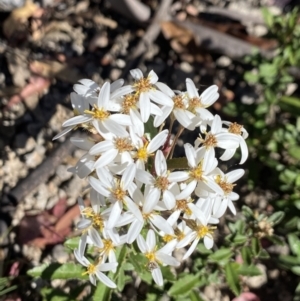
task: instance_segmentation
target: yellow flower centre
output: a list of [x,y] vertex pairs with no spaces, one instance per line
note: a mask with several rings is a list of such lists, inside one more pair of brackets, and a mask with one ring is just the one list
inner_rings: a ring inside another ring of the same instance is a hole
[[85,272],[81,274],[84,275],[89,274],[89,275],[97,273],[96,272],[96,266],[92,264],[88,265],[86,272]]
[[169,185],[169,182],[167,177],[159,176],[155,179],[155,183],[154,186],[163,191],[167,190]]
[[147,92],[152,89],[155,89],[151,83],[150,82],[149,78],[141,78],[140,80],[136,81],[133,85],[138,95],[142,93],[143,92]]
[[225,178],[225,180],[222,180],[222,178],[219,174],[214,181],[221,187],[224,192],[225,195],[227,195],[231,193],[233,189],[236,184],[230,183],[227,182]]
[[130,151],[134,148],[133,147],[129,140],[127,139],[129,138],[116,138],[114,141],[115,147],[119,152]]
[[99,249],[100,252],[106,254],[108,254],[111,250],[115,250],[114,249],[113,241],[109,239],[104,239],[102,240],[104,245],[103,248]]
[[124,97],[122,104],[122,112],[126,114],[129,114],[131,108],[135,108],[136,104],[138,101],[138,95],[136,94],[129,94]]
[[119,201],[123,201],[124,199],[125,194],[126,196],[126,191],[125,191],[121,188],[119,184],[118,183],[118,187],[112,191],[112,193],[115,199]]
[[174,232],[176,236],[178,241],[182,240],[185,236],[185,234],[178,228],[176,228],[175,227]]
[[176,210],[179,210],[184,212],[188,215],[191,215],[192,213],[189,207],[188,208],[188,203],[191,203],[187,200],[183,199],[184,200],[177,200],[176,203]]
[[215,136],[213,134],[209,133],[206,136],[204,141],[203,144],[206,148],[216,147],[217,145],[217,140]]
[[198,97],[193,97],[195,98],[190,98],[189,101],[188,109],[192,112],[195,113],[195,109],[200,107],[204,107],[202,103],[201,104],[201,99]]
[[153,252],[149,252],[145,253],[146,258],[151,262],[156,262],[156,259],[155,252],[151,251]]
[[203,159],[198,165],[197,167],[191,169],[189,173],[190,174],[190,178],[193,179],[197,180],[198,181],[202,181],[203,179],[203,169],[202,167],[203,163]]
[[216,229],[216,227],[200,225],[197,228],[197,237],[199,238],[203,238],[207,235],[212,235],[214,233],[214,229]]
[[163,236],[163,241],[165,242],[169,242],[177,237],[174,236],[169,234],[167,234]]
[[231,124],[228,129],[229,132],[234,134],[241,135],[243,126],[238,124],[235,122]]
[[172,98],[174,103],[174,108],[179,109],[185,109],[184,96],[182,95],[176,95]]
[[144,145],[144,146],[138,149],[137,151],[136,158],[145,162],[147,161],[149,155],[147,149],[147,145]]
[[106,119],[110,116],[110,113],[102,108],[98,108],[97,105],[94,105],[94,107],[92,111],[88,110],[85,110],[84,113],[92,115],[92,116],[94,119],[98,119],[102,121]]
[[92,220],[92,226],[99,229],[101,231],[102,231],[104,227],[104,223],[103,219],[101,215],[94,212],[94,211],[91,207],[87,207],[83,209],[81,213],[86,218]]

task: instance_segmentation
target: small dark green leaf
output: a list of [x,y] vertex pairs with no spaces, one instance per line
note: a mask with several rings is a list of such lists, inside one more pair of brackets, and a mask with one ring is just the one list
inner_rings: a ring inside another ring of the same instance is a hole
[[171,270],[169,266],[162,266],[161,269],[163,277],[163,279],[165,279],[169,281],[173,281],[172,282],[176,280],[176,276],[174,274]]
[[27,270],[27,274],[33,277],[40,277],[44,279],[50,279],[48,280],[59,279],[88,279],[87,275],[82,275],[85,271],[85,269],[80,265],[79,265],[72,263],[61,264],[57,263],[52,263],[50,264],[43,264],[28,271]]
[[149,134],[150,138],[153,139],[154,135],[155,137],[158,131],[158,129],[154,127],[153,123],[154,119],[151,115],[150,117],[146,123],[144,124],[145,128],[144,132],[147,134]]
[[200,297],[199,293],[193,290],[192,290],[189,295],[190,300],[193,301],[205,301]]
[[270,257],[269,253],[265,250],[263,249],[262,248],[259,254],[258,258],[263,259],[269,259]]
[[284,212],[280,211],[278,212],[276,212],[269,217],[268,220],[270,222],[274,225],[278,224],[282,220],[284,216]]
[[259,268],[254,265],[248,265],[242,264],[238,269],[238,273],[239,275],[248,276],[256,276],[261,275],[261,270],[260,272]]
[[200,287],[202,282],[202,279],[201,279],[199,274],[195,274],[197,275],[186,275],[177,280],[171,287],[168,292],[169,295],[173,297],[176,296],[183,295],[189,293],[195,286]]
[[80,237],[75,237],[67,239],[64,243],[64,246],[72,250],[76,249],[77,247],[78,249],[78,245],[79,243]]
[[246,217],[251,217],[253,216],[253,212],[252,209],[251,209],[247,206],[243,205],[242,208],[243,215]]
[[[99,281],[97,285],[96,289],[93,295],[93,300],[110,301],[111,299],[112,290],[104,284],[103,283]],[[108,277],[111,277],[112,275],[111,271],[108,275]]]
[[255,237],[254,236],[251,240],[251,249],[254,256],[258,256],[261,250],[261,245],[259,239]]
[[252,263],[252,255],[251,248],[246,246],[241,249],[241,255],[244,262],[245,263],[249,265]]
[[300,257],[300,241],[296,234],[292,233],[288,235],[288,240],[291,250],[296,256]]
[[292,267],[291,270],[293,273],[299,276],[300,276],[300,266],[294,266],[296,267]]
[[183,170],[188,168],[188,164],[186,156],[181,158],[173,158],[169,160],[167,160],[167,164],[168,170]]
[[229,286],[229,287],[236,296],[238,296],[241,292],[241,288],[239,280],[239,278],[237,270],[239,266],[237,263],[227,263],[225,267],[225,274],[226,280]]
[[217,263],[222,266],[226,264],[233,255],[232,250],[227,248],[223,248],[216,251],[216,252],[210,255],[209,256],[208,258],[212,261]]
[[244,244],[247,240],[247,237],[244,235],[239,234],[235,235],[235,236],[233,240],[233,243],[236,245]]
[[279,261],[285,264],[285,265],[290,267],[291,268],[293,266],[300,265],[300,258],[294,256],[288,255],[280,255],[279,257]]

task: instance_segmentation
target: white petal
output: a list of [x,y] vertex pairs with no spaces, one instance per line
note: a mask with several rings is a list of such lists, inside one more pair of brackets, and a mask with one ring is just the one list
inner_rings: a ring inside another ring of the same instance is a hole
[[196,167],[196,156],[195,151],[191,144],[187,143],[184,146],[186,156],[190,167]]
[[151,70],[148,75],[148,78],[151,84],[155,84],[158,80],[158,77],[156,73],[152,70]]
[[156,239],[154,231],[151,229],[150,229],[147,234],[146,240],[147,248],[148,252],[152,252],[155,249],[156,245]]
[[159,104],[164,106],[168,106],[173,107],[174,103],[172,99],[165,94],[160,91],[156,90],[154,91],[150,91],[149,94],[150,99],[151,99],[155,102]]
[[[173,239],[173,240],[164,245],[162,248],[157,251],[157,253],[171,254],[174,250],[177,244],[177,240],[175,239]],[[164,261],[163,263],[165,263]]]
[[150,114],[157,116],[161,116],[163,113],[161,109],[155,104],[151,102],[150,103]]
[[211,249],[213,247],[214,241],[212,237],[207,235],[204,237],[204,244],[207,249]]
[[245,171],[242,169],[239,169],[232,171],[226,174],[227,182],[232,183],[233,183],[239,179],[244,175]]
[[157,285],[162,286],[163,286],[163,277],[160,269],[159,267],[154,269],[151,272],[153,279]]
[[245,163],[246,159],[247,161],[248,155],[248,148],[246,143],[244,139],[241,136],[240,140],[241,156],[242,154],[241,160],[239,164],[241,164]]
[[229,133],[220,133],[215,136],[217,140],[217,146],[221,148],[228,149],[234,149],[238,147],[239,145],[239,138],[237,135]]
[[167,234],[171,234],[170,235],[174,234],[174,231],[170,224],[162,217],[158,215],[154,214],[153,213],[150,217],[150,220],[153,224],[156,227],[160,230]]
[[110,131],[117,136],[122,137],[127,137],[129,135],[127,131],[120,125],[114,121],[109,118],[102,122],[103,126],[109,131]]
[[151,105],[150,104],[150,100],[148,94],[149,93],[142,92],[139,99],[140,109],[141,117],[143,122],[147,122],[149,118],[150,114],[150,109]]
[[109,189],[111,189],[113,187],[114,183],[114,179],[111,173],[105,168],[99,168],[96,170],[98,178],[102,180],[99,181],[103,184],[102,185]]
[[154,85],[156,85],[156,88],[157,86],[160,90],[171,98],[174,96],[175,96],[175,95],[174,91],[170,89],[167,85],[161,82],[158,82]]
[[133,163],[129,165],[128,166],[125,170],[122,177],[121,182],[123,185],[123,189],[126,190],[127,190],[129,186],[132,182],[136,174],[136,165]]
[[195,181],[194,179],[193,181],[189,183],[186,187],[180,194],[175,197],[178,199],[185,199],[191,196],[191,195],[194,191],[196,187],[197,183],[196,179]]
[[116,288],[116,284],[104,274],[102,272],[98,271],[96,271],[96,274],[97,278],[107,286],[111,288]]
[[92,120],[92,117],[89,115],[77,115],[79,116],[75,116],[69,119],[62,124],[62,128],[63,127],[75,126],[75,125],[88,122]]
[[92,227],[88,229],[88,234],[92,241],[94,245],[100,248],[104,247],[103,246],[103,243],[99,234],[98,231],[94,230],[96,229]]
[[157,113],[154,119],[154,124],[153,122],[154,127],[159,127],[167,118],[170,114],[172,110],[172,107],[168,106],[165,106],[161,108],[162,113],[161,115],[157,115]]
[[143,223],[136,219],[137,220],[134,220],[130,226],[127,234],[127,238],[126,242],[129,244],[132,244],[137,238],[141,231],[143,227],[144,223]]
[[118,263],[116,262],[110,262],[108,263],[103,263],[98,265],[97,268],[99,271],[104,272],[109,271],[117,267],[118,265]]
[[236,215],[236,209],[232,201],[231,200],[227,200],[230,201],[228,203],[228,207],[233,214]]
[[114,149],[111,149],[102,154],[99,159],[95,162],[94,168],[97,168],[106,166],[110,164],[115,159],[118,154],[118,150],[113,148]]
[[159,251],[155,254],[157,258],[157,259],[161,261],[164,264],[171,266],[179,266],[180,264],[180,262],[175,259],[175,258],[171,256],[166,254]]
[[158,176],[163,176],[165,175],[167,171],[167,167],[166,160],[164,156],[162,151],[158,150],[156,153],[155,158],[155,170]]
[[168,135],[168,130],[163,130],[163,131],[156,135],[151,141],[147,147],[147,149],[148,153],[152,153],[154,152],[165,143],[166,140]]
[[90,148],[89,153],[92,155],[97,155],[102,153],[106,151],[111,149],[114,146],[112,141],[106,140],[107,141],[102,141],[96,144],[92,147]]
[[112,93],[116,90],[122,87],[124,83],[124,79],[119,79],[111,83],[110,88],[110,92]]
[[130,70],[130,73],[133,78],[137,80],[141,79],[142,77],[143,79],[143,74],[141,70],[137,68],[135,69]]
[[125,201],[129,211],[131,211],[134,216],[141,222],[144,222],[144,220],[141,212],[138,206],[127,196],[125,196]]
[[[236,151],[236,149],[226,149],[223,154],[220,158],[220,160],[225,161],[227,161],[231,159],[234,155]],[[242,164],[241,162],[240,164]]]
[[147,245],[144,238],[143,239],[142,235],[139,235],[137,238],[137,243],[139,248],[142,253],[146,253],[148,248],[147,249]]
[[173,172],[169,174],[168,178],[169,182],[181,182],[187,180],[189,176],[187,172],[181,171],[183,172],[179,171],[175,171],[177,172]]
[[214,119],[211,126],[211,133],[214,135],[221,132],[222,128],[222,123],[221,119],[219,115],[215,115]]
[[105,82],[102,87],[99,94],[97,102],[98,107],[102,108],[106,108],[109,101],[110,95],[110,84],[109,82]]
[[191,203],[189,203],[188,206],[191,211],[195,214],[196,218],[200,221],[202,225],[207,225],[207,222],[206,217],[200,208],[198,208],[195,204]]
[[84,254],[87,242],[87,233],[86,231],[84,232],[83,233],[80,238],[78,247],[78,251],[80,255],[81,256],[85,255]]
[[110,97],[111,99],[115,99],[130,93],[134,90],[132,86],[128,85],[125,86],[120,88],[111,93]]
[[215,85],[211,85],[213,86],[208,87],[200,96],[202,104],[206,107],[210,106],[219,98],[218,87]]
[[129,115],[123,114],[114,114],[110,116],[110,120],[112,120],[116,122],[116,123],[124,126],[128,126],[132,125],[131,120]]
[[172,210],[175,206],[176,202],[175,201],[175,197],[170,191],[166,190],[165,192],[164,190],[163,197],[163,201],[165,204],[168,210]]
[[198,244],[199,240],[199,238],[196,238],[188,250],[183,257],[183,260],[187,259],[194,251]]
[[148,213],[152,212],[154,208],[157,204],[159,200],[161,194],[159,190],[155,188],[156,189],[153,189],[148,193],[143,206],[143,213],[147,214]]
[[108,220],[107,227],[108,229],[112,229],[116,224],[120,217],[122,210],[122,205],[121,203],[117,201],[112,207],[112,209]]
[[183,127],[187,128],[191,125],[192,121],[189,118],[185,111],[181,109],[174,109],[173,112],[177,120]]
[[110,192],[102,186],[100,181],[97,179],[93,177],[89,177],[89,182],[92,187],[98,192],[104,196],[107,197],[110,195]]
[[155,181],[152,175],[149,173],[143,170],[139,169],[137,169],[136,172],[136,179],[137,179],[141,182],[145,184],[154,184],[154,180]]
[[77,147],[87,151],[91,149],[90,148],[94,146],[94,142],[89,139],[85,137],[86,138],[80,137],[71,137],[70,139],[71,143]]
[[194,83],[190,78],[187,78],[186,81],[186,85],[188,94],[190,98],[199,97],[199,95]]
[[59,133],[52,138],[52,142],[53,141],[63,136],[69,132],[72,131],[73,127],[74,129],[74,126],[70,126],[68,127],[67,127],[64,129]]

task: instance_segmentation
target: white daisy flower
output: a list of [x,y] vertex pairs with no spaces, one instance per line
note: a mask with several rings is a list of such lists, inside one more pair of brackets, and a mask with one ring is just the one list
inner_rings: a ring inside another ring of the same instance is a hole
[[85,273],[83,274],[88,274],[91,283],[96,286],[96,278],[107,286],[111,288],[116,288],[116,284],[103,273],[104,272],[111,271],[115,270],[118,264],[117,262],[105,263],[99,263],[99,262],[95,264],[91,263],[90,262],[87,258],[80,254],[79,254],[77,249],[75,249],[74,252],[75,257],[81,265],[85,266],[87,268]]
[[157,250],[156,240],[154,231],[150,229],[147,235],[146,240],[140,235],[138,236],[137,241],[138,246],[140,250],[145,256],[148,260],[147,268],[151,272],[153,279],[157,285],[162,286],[163,284],[163,278],[162,273],[160,268],[160,264],[165,265],[175,266],[179,266],[180,262],[173,257],[169,255],[174,249],[176,245],[176,241],[172,241],[167,244],[163,247],[161,249]]

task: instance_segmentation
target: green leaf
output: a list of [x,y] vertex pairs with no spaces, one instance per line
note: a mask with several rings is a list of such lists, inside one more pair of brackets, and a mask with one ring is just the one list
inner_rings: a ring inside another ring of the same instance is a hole
[[66,293],[61,290],[54,288],[44,288],[40,291],[43,298],[43,300],[52,301],[76,301],[76,298],[71,298],[69,294]]
[[217,263],[222,266],[226,264],[233,255],[233,251],[232,253],[231,249],[225,248],[224,248],[217,250],[215,253],[211,254],[208,258],[212,261]]
[[[123,291],[125,285],[128,280],[130,281],[131,279],[130,277],[126,275],[125,274],[123,268],[120,268],[119,273],[118,271],[117,282],[117,287],[120,292]],[[129,277],[129,280],[128,278]]]
[[226,280],[229,286],[229,287],[236,296],[237,296],[241,293],[241,289],[240,285],[239,278],[237,270],[239,266],[237,263],[227,263],[225,267],[225,274]]
[[[100,300],[103,301],[110,301],[111,299],[112,290],[104,284],[103,283],[99,281],[97,285],[96,289],[93,295],[93,300],[96,301]],[[108,275],[109,279],[110,278],[112,274],[111,271]]]
[[246,217],[253,217],[253,213],[252,209],[251,209],[247,206],[243,205],[242,208],[243,215]]
[[238,269],[238,273],[239,275],[248,276],[256,276],[261,275],[261,270],[260,272],[259,268],[254,265],[250,265],[242,264]]
[[144,133],[149,135],[151,140],[152,139],[157,135],[158,129],[154,127],[153,123],[154,119],[152,116],[150,116],[147,122],[144,124],[145,128]]
[[171,287],[168,292],[168,296],[169,295],[173,297],[186,294],[190,292],[193,288],[197,286],[198,287],[202,286],[204,284],[202,279],[200,277],[199,273],[195,275],[186,275],[178,279]]
[[76,249],[77,247],[78,249],[78,245],[79,243],[80,237],[75,237],[67,239],[64,243],[64,246],[72,250]]
[[176,276],[174,274],[171,270],[169,266],[162,266],[161,269],[163,277],[163,279],[165,279],[169,281],[173,281],[172,282],[176,280]]
[[246,246],[241,249],[241,255],[244,262],[245,263],[249,265],[252,263],[252,255],[251,248]]
[[300,108],[300,99],[295,97],[288,96],[284,96],[280,98],[280,101],[286,104],[293,106],[297,108]]
[[244,235],[239,234],[235,235],[235,236],[233,240],[233,243],[236,245],[244,244],[247,240],[247,237]]
[[173,158],[169,160],[167,160],[167,164],[168,170],[183,170],[188,168],[188,164],[186,156],[181,158]]
[[284,212],[280,211],[278,212],[276,212],[269,217],[268,220],[270,222],[274,225],[278,224],[282,220],[284,216]]
[[193,301],[204,301],[200,296],[198,292],[196,292],[193,290],[192,290],[189,295],[190,300]]
[[291,146],[291,147],[287,149],[289,155],[298,160],[300,160],[300,147],[295,145],[296,146]]
[[51,280],[56,279],[88,279],[88,276],[83,274],[86,270],[80,265],[79,265],[72,263],[58,264],[60,263],[52,263],[50,264],[43,264],[37,267],[33,268],[28,271],[27,270],[27,274],[33,277],[40,277],[43,279]]
[[259,252],[258,258],[263,259],[269,259],[270,257],[269,253],[265,250],[263,249],[261,249],[260,254]]
[[300,265],[300,258],[298,257],[293,256],[289,255],[280,255],[279,257],[279,261],[283,263],[291,268],[293,266]]
[[261,245],[259,239],[255,237],[254,236],[251,240],[251,249],[254,256],[258,256],[261,250]]
[[292,267],[291,270],[293,273],[299,276],[300,276],[300,266],[294,266],[296,267]]
[[264,20],[269,28],[272,28],[274,23],[274,17],[270,11],[267,8],[263,8],[261,9]]
[[292,233],[288,235],[288,239],[289,245],[291,249],[291,250],[296,256],[300,257],[300,241],[296,234]]

